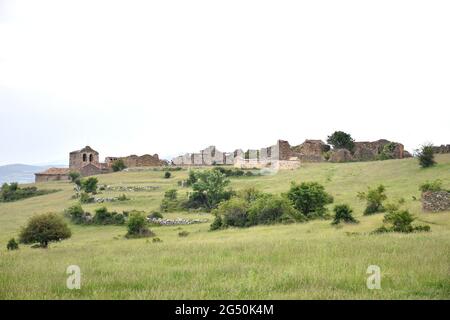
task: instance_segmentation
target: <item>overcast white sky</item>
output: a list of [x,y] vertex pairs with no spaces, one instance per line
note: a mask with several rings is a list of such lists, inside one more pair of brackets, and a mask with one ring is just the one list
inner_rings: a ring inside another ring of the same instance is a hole
[[89,144],[100,152],[101,157],[151,153],[169,156],[188,151],[197,151],[213,143],[222,151],[268,146],[283,138],[297,145],[307,138],[324,140],[335,130],[346,130],[357,140],[374,140],[381,138],[402,142],[410,151],[427,140],[437,144],[450,143],[450,1],[361,1],[265,1],[261,0],[191,1],[84,1],[44,0],[16,1],[0,0],[0,164],[23,163],[68,162],[68,152]]

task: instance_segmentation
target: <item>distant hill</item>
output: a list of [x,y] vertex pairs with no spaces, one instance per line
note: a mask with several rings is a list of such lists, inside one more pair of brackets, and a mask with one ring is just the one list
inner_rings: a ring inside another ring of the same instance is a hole
[[44,171],[51,167],[56,167],[61,168],[67,166],[61,165],[48,165],[42,166],[19,164],[12,164],[8,165],[0,166],[0,184],[13,182],[24,183],[33,183],[35,179],[34,175],[35,173]]

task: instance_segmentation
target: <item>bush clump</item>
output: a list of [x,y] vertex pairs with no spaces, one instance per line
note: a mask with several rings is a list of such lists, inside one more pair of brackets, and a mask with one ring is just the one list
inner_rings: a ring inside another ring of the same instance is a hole
[[28,244],[38,243],[40,247],[47,248],[49,243],[63,240],[71,237],[71,231],[61,216],[51,213],[46,214],[36,215],[30,218],[26,226],[21,229],[19,240],[21,243]]
[[187,237],[189,234],[190,233],[186,231],[182,231],[178,233],[179,237]]
[[117,199],[119,201],[127,201],[131,199],[129,198],[128,198],[126,194],[124,194],[120,195]]
[[295,209],[289,199],[276,195],[267,194],[267,195],[260,197],[251,203],[248,212],[249,225],[271,224],[284,222],[283,223],[297,222],[306,220],[304,216]]
[[171,178],[172,175],[171,172],[167,171],[164,173],[164,178],[167,179]]
[[27,187],[21,188],[18,183],[14,182],[9,184],[5,182],[0,189],[0,202],[11,202],[20,200],[32,197],[44,195],[56,192],[59,190],[39,190],[35,187]]
[[427,181],[420,186],[419,189],[422,192],[426,192],[430,191],[435,192],[442,191],[442,181],[438,179],[437,180],[431,181]]
[[130,212],[129,217],[127,224],[127,231],[126,238],[134,238],[151,237],[155,235],[152,231],[148,229],[146,218],[144,213],[139,211],[134,211]]
[[359,192],[357,196],[361,200],[366,200],[367,204],[365,209],[364,214],[367,215],[384,212],[385,208],[383,206],[383,202],[387,199],[387,195],[385,193],[386,188],[382,185],[380,185],[376,188],[369,188],[367,193],[363,192]]
[[122,171],[127,168],[123,160],[122,159],[118,159],[113,162],[112,167],[113,171],[116,172]]
[[342,222],[347,223],[357,223],[358,221],[354,218],[352,214],[353,211],[348,204],[342,204],[340,205],[336,205],[334,208],[334,214],[335,212],[334,218],[332,222],[333,225],[336,225]]
[[72,206],[65,210],[65,215],[70,219],[72,223],[77,224],[85,224],[90,218],[90,214],[85,212],[80,204],[76,204]]
[[185,205],[184,201],[178,199],[178,191],[175,189],[171,189],[167,191],[166,191],[164,195],[164,197],[160,205],[160,210],[163,212],[172,212],[179,211],[184,209]]
[[102,207],[95,210],[95,214],[93,218],[92,217],[92,222],[93,224],[102,225],[123,225],[125,222],[125,218],[124,214],[122,214],[115,212],[109,212],[106,207]]
[[149,218],[156,219],[163,219],[163,215],[159,212],[157,211],[153,211],[149,216]]
[[436,163],[434,159],[434,154],[433,145],[431,144],[424,144],[426,145],[422,145],[420,149],[416,151],[416,156],[419,160],[419,164],[422,168],[426,168],[434,166]]
[[306,218],[294,208],[291,202],[285,197],[277,195],[259,193],[251,189],[240,193],[240,196],[236,196],[219,204],[218,208],[212,212],[216,217],[210,227],[210,230],[216,230],[229,227],[249,227],[257,225],[263,225],[279,223],[287,223],[307,220]]
[[373,233],[398,232],[404,233],[419,232],[427,232],[431,231],[430,227],[426,225],[413,226],[412,223],[416,218],[410,214],[408,210],[396,210],[390,212],[386,214],[383,221],[386,224],[378,228]]
[[325,191],[325,188],[317,182],[304,182],[300,184],[292,183],[289,191],[287,194],[288,199],[289,199],[297,210],[304,215],[309,219],[316,218],[325,218],[327,210],[326,210],[325,206],[333,202],[333,197]]
[[391,142],[385,145],[384,146],[380,153],[377,157],[378,160],[385,160],[394,159],[395,157],[395,150],[397,146],[395,142]]
[[7,244],[7,250],[10,251],[17,250],[19,249],[19,245],[16,241],[15,238],[13,238],[9,240]]
[[81,180],[81,190],[82,190],[87,193],[90,193],[95,194],[97,191],[98,179],[94,177],[92,177],[85,179]]

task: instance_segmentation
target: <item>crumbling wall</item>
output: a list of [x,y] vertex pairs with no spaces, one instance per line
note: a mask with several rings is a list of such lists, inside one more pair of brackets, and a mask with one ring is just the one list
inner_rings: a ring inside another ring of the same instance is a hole
[[434,153],[450,153],[450,144],[446,144],[448,145],[434,146],[433,145],[433,149]]

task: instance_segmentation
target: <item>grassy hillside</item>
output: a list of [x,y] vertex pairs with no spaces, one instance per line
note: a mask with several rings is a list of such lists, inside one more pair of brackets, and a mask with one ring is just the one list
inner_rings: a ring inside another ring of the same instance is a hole
[[[107,226],[71,226],[73,234],[71,239],[51,245],[49,250],[37,249],[22,245],[19,251],[6,252],[6,243],[13,236],[17,237],[20,228],[34,213],[61,212],[76,201],[70,199],[73,192],[71,184],[63,182],[40,184],[40,188],[63,189],[56,193],[12,203],[0,203],[0,299],[73,299],[104,298],[121,299],[281,299],[345,299],[408,299],[413,298],[450,299],[450,212],[436,213],[421,213],[421,205],[418,187],[423,181],[440,178],[450,190],[450,155],[439,155],[437,167],[421,170],[414,159],[342,164],[305,164],[297,171],[283,171],[273,176],[232,178],[232,188],[237,189],[254,186],[263,191],[278,193],[287,191],[291,181],[319,181],[335,197],[335,203],[347,203],[352,206],[360,224],[334,227],[327,221],[316,221],[299,224],[265,226],[209,232],[209,223],[178,227],[157,227],[151,228],[163,242],[153,243],[147,239],[129,240],[124,239],[125,227]],[[420,223],[430,225],[432,233],[368,235],[370,231],[381,225],[383,215],[361,216],[365,204],[356,198],[356,193],[380,183],[386,186],[389,199],[406,199],[406,206],[418,219]],[[163,172],[146,171],[142,172],[125,172],[99,176],[100,184],[132,186],[143,185],[160,186],[158,190],[126,193],[132,200],[120,203],[106,204],[109,209],[118,211],[136,209],[149,212],[158,208],[165,190],[176,187],[182,194],[188,190],[177,187],[177,181],[186,178],[187,171],[173,172],[173,179],[163,179]],[[80,266],[82,273],[82,290],[72,292],[66,288],[66,267],[74,264]],[[381,266],[382,278],[382,290],[368,290],[366,286],[366,270],[369,265]],[[207,214],[171,213],[165,217],[207,218],[212,222],[212,216]],[[187,238],[181,238],[177,235],[182,229],[191,232]],[[117,196],[124,192],[103,192],[102,197]],[[91,212],[102,205],[86,205],[85,209]]]

